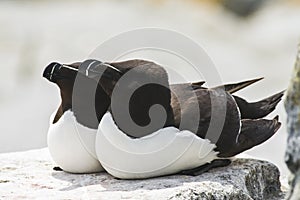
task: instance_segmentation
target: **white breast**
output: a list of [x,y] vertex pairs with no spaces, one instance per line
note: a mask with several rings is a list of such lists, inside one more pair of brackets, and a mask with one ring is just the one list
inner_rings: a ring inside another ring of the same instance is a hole
[[48,132],[48,136],[47,141],[49,150],[51,155],[53,159],[56,163],[60,167],[65,171],[73,173],[88,173],[104,171],[96,156],[95,149],[95,142],[97,130],[88,128],[83,126],[76,121],[76,119],[71,111],[66,111],[61,117],[57,123],[53,124],[52,123],[55,113],[53,113],[50,119],[50,126]]
[[210,162],[217,158],[217,152],[213,151],[216,146],[208,140],[201,139],[191,132],[189,131],[180,131],[176,128],[172,127],[164,128],[147,136],[137,139],[132,139],[119,130],[114,122],[110,113],[106,113],[100,123],[96,139],[96,154],[103,167],[112,175],[119,178],[129,179],[146,178],[176,173],[180,171],[194,168]]

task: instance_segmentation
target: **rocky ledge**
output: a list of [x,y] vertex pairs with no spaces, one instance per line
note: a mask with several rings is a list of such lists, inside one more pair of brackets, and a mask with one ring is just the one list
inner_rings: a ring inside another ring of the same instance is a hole
[[229,166],[215,169],[196,177],[177,175],[156,178],[143,180],[118,180],[114,178],[106,173],[88,174],[71,174],[60,171],[52,171],[54,165],[51,159],[47,149],[41,149],[22,152],[0,154],[0,199],[105,199],[186,199],[199,199],[203,200],[220,199],[240,199],[244,200],[261,199],[284,199],[284,195],[281,189],[281,185],[279,179],[279,171],[277,167],[269,162],[252,159],[237,159]]

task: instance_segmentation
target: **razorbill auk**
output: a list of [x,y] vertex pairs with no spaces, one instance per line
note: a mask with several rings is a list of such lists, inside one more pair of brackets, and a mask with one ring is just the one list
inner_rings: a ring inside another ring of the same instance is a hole
[[[50,124],[47,137],[48,148],[53,159],[57,165],[65,171],[73,173],[90,173],[103,171],[103,168],[97,158],[95,151],[95,140],[100,117],[105,113],[110,101],[104,91],[93,81],[77,73],[76,67],[78,67],[77,63],[69,65],[64,65],[54,62],[46,67],[42,75],[51,82],[55,83],[60,88],[61,103],[57,111],[52,114],[50,118]],[[94,107],[92,101],[89,97],[93,91],[92,89],[101,90],[97,92],[101,98],[101,103]],[[78,90],[73,90],[75,82],[75,78],[78,81]]]
[[[150,133],[134,133],[134,129],[126,127],[116,119],[118,109],[105,114],[100,123],[96,140],[96,151],[98,158],[106,170],[116,177],[129,179],[138,178],[146,178],[176,173],[183,171],[183,173],[195,175],[214,167],[230,164],[229,158],[262,143],[274,135],[281,125],[277,117],[271,120],[261,118],[270,113],[281,99],[283,91],[256,103],[249,103],[241,98],[230,94],[246,86],[241,87],[242,83],[238,84],[231,84],[221,87],[210,88],[198,87],[181,91],[185,103],[178,109],[172,100],[172,91],[155,86],[150,87],[139,95],[137,103],[130,106],[132,119],[138,119],[142,122],[149,121],[147,114],[139,112],[140,106],[149,105],[153,102],[157,104],[161,103],[166,112],[166,121]],[[113,91],[120,86],[118,99],[111,99],[111,104],[116,101],[115,105],[127,107],[129,105],[122,105],[122,95],[126,95],[126,87],[130,90],[132,86],[131,81],[135,84],[139,81],[149,79],[163,85],[168,85],[168,77],[166,71],[160,66],[148,61],[133,61],[133,63],[144,63],[135,67],[127,62],[128,68],[116,67],[117,63],[111,67],[107,64],[99,64],[87,69],[86,75],[99,83],[108,96],[112,97]],[[226,108],[224,124],[216,141],[210,135],[206,136],[211,120],[212,115],[211,110],[222,111],[222,106]],[[175,123],[178,113],[173,111],[179,109],[180,117],[184,117],[192,121],[196,115],[195,111],[200,110],[201,113],[197,131],[190,132],[189,123],[182,127]],[[124,74],[133,70],[137,74],[137,80],[130,79],[128,84],[117,84]],[[174,141],[179,141],[175,146],[169,145]],[[192,95],[188,92],[196,93],[196,97]],[[213,98],[217,101],[211,104]],[[100,78],[98,71],[102,71]],[[161,150],[167,150],[164,154]]]
[[[48,137],[48,142],[50,151],[55,161],[66,171],[78,173],[92,172],[91,166],[95,165],[95,153],[93,150],[93,142],[94,136],[88,139],[84,139],[82,143],[73,143],[68,141],[69,139],[63,136],[69,137],[68,133],[75,133],[74,129],[65,130],[65,128],[57,128],[57,123],[66,126],[73,119],[75,127],[88,127],[91,132],[95,132],[99,122],[110,104],[110,100],[102,89],[97,87],[96,104],[95,103],[97,119],[95,121],[93,104],[88,98],[82,98],[90,95],[91,88],[95,88],[95,84],[77,74],[78,67],[80,66],[84,68],[91,67],[89,70],[95,70],[95,64],[99,66],[99,61],[88,60],[82,63],[76,63],[68,65],[62,65],[58,63],[52,63],[44,70],[44,77],[58,85],[61,93],[62,102],[57,112],[52,115],[50,123],[50,127]],[[265,116],[272,111],[280,100],[282,93],[278,94],[255,103],[249,103],[240,97],[234,96],[242,115],[242,119],[247,118],[253,119]],[[202,87],[203,82],[180,84],[171,85],[171,90],[175,92],[180,98],[186,98],[183,100],[188,100],[189,93],[195,90],[206,89]],[[124,72],[144,64],[152,64],[152,62],[140,60],[130,60],[130,61],[111,63],[106,63],[114,68]],[[172,105],[175,115],[175,127],[179,127],[181,110],[177,98],[172,94],[171,99]],[[234,92],[259,80],[260,79],[225,85],[225,89],[230,92]],[[84,79],[79,83],[84,83],[79,86],[84,88],[85,94],[80,93],[76,95],[72,94],[75,77],[78,75],[77,79]],[[85,162],[82,162],[81,156],[74,158],[77,150],[73,151],[72,148],[80,149],[89,160]],[[79,106],[72,106],[73,100]],[[85,138],[84,134],[78,138]],[[70,138],[74,137],[74,134],[71,134]],[[86,151],[91,153],[85,155]],[[88,75],[93,75],[94,71]],[[53,134],[53,132],[63,134]],[[75,99],[71,100],[73,95]],[[65,116],[67,120],[64,122]],[[56,137],[49,137],[52,135]],[[79,148],[76,146],[82,147],[84,148]],[[89,156],[93,154],[92,158]],[[85,131],[79,131],[82,133]],[[94,63],[94,65],[89,64]]]

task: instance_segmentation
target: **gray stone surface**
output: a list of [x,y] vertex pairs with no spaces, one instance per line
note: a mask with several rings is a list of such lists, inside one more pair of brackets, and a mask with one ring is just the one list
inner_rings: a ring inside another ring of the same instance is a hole
[[285,101],[285,107],[288,117],[287,123],[288,131],[288,139],[285,160],[288,167],[293,174],[291,185],[291,190],[288,199],[293,200],[300,200],[300,44],[298,48],[298,53],[292,77]]
[[143,180],[118,180],[114,178],[106,173],[88,174],[79,175],[66,173],[61,171],[52,171],[53,165],[47,149],[42,149],[23,152],[0,154],[0,199],[105,199],[173,199],[198,199],[202,200],[223,199],[240,199],[244,200],[257,199],[284,199],[280,189],[279,172],[276,166],[268,162],[251,159],[237,159],[230,165],[226,167],[215,169],[196,177],[176,175]]

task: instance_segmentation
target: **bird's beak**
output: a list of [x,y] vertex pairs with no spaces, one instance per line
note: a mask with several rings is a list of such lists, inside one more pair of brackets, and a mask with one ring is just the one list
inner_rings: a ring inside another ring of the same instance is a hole
[[98,82],[100,79],[101,78],[113,79],[115,75],[122,75],[122,72],[118,69],[112,66],[97,60],[89,59],[91,60],[87,60],[82,63],[79,68],[79,72],[89,78],[93,79]]
[[49,64],[45,69],[43,73],[43,77],[52,82],[55,82],[55,78],[54,74],[56,69],[60,68],[62,65],[62,64],[55,62],[53,62]]

